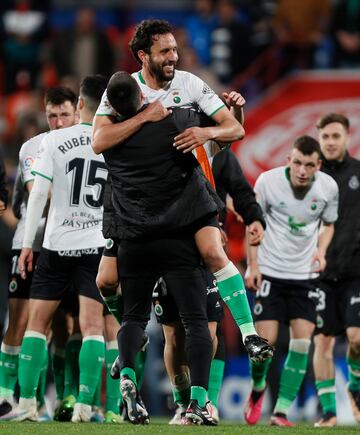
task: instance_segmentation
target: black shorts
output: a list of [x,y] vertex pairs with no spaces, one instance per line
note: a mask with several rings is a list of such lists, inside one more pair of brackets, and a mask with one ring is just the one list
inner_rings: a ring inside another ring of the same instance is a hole
[[[160,278],[154,289],[153,296],[153,302],[154,310],[157,320],[161,324],[168,324],[178,322],[180,321],[180,317],[178,309],[172,295],[167,292],[166,284],[163,278]],[[224,311],[215,278],[212,273],[204,269],[203,272],[206,283],[207,297],[207,316],[209,322],[220,322],[224,316]]]
[[304,319],[316,324],[316,307],[318,300],[317,280],[291,280],[275,278],[263,275],[261,289],[257,291],[255,298],[255,302],[253,310],[254,317],[254,321],[269,320],[275,320],[284,323],[289,324],[290,320],[299,318]]
[[118,241],[110,238],[111,239],[107,239],[106,242],[102,255],[108,257],[117,257],[118,247]]
[[99,263],[101,258],[102,248],[93,248],[80,250],[60,251],[61,253],[43,248],[42,247],[37,263],[32,282],[30,296],[32,299],[53,300],[61,300],[65,292],[72,286],[77,294],[91,298],[102,303],[102,299],[99,291],[96,285],[96,277]]
[[146,239],[132,241],[122,240],[118,252],[118,265],[124,308],[124,322],[135,319],[142,322],[147,322],[150,317],[153,288],[160,277],[164,278],[167,284],[168,291],[174,298],[179,309],[182,319],[200,319],[207,322],[206,307],[206,285],[201,266],[201,259],[193,235],[186,238],[183,233],[178,238]]
[[[22,250],[12,250],[12,260],[10,273],[9,277],[8,294],[8,298],[21,299],[29,299],[30,295],[30,291],[33,274],[33,272],[28,272],[25,280],[21,278],[18,267],[18,261],[21,251]],[[37,252],[33,252],[33,267],[35,266],[39,253]]]
[[334,336],[341,334],[349,327],[360,327],[360,279],[353,279],[353,280],[337,282],[323,281],[319,282],[319,301],[317,307],[317,327],[315,333],[321,333],[325,335]]
[[65,292],[63,293],[61,301],[59,307],[64,313],[69,314],[73,317],[78,317],[79,315],[79,300],[78,295],[75,288],[74,289],[72,285],[68,287],[67,287]]

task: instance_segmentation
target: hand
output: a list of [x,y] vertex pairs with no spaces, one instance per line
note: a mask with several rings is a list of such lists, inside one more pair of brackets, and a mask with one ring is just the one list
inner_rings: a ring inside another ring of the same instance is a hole
[[172,113],[172,110],[170,109],[165,108],[160,101],[156,101],[154,102],[149,104],[146,108],[142,113],[145,118],[144,119],[148,122],[155,122],[160,121],[168,116]]
[[33,270],[33,252],[31,248],[22,248],[18,263],[20,274],[22,279],[26,279],[26,272],[32,272]]
[[4,202],[0,200],[0,216],[2,216],[6,209],[6,207],[5,202]]
[[227,106],[230,107],[241,108],[245,105],[246,101],[244,97],[239,93],[235,91],[231,91],[230,93],[223,92],[223,97]]
[[255,221],[247,227],[248,239],[250,246],[258,246],[261,242],[264,236],[264,230],[262,225],[259,221]]
[[174,138],[175,141],[173,145],[179,150],[183,150],[184,153],[190,152],[197,147],[201,146],[207,142],[210,138],[207,128],[191,127],[192,128],[187,128],[184,132]]
[[257,264],[255,265],[256,264],[251,265],[249,264],[246,270],[245,275],[245,279],[246,287],[251,290],[256,292],[257,291],[261,288],[262,280],[262,276]]
[[312,269],[311,267],[312,272],[314,272],[319,273],[324,271],[326,267],[326,262],[325,255],[318,251],[317,251],[312,260]]

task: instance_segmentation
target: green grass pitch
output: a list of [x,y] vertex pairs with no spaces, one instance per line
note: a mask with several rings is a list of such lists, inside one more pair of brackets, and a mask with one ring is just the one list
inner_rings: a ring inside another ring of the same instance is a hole
[[43,435],[56,435],[60,434],[69,435],[79,435],[102,434],[107,435],[118,434],[122,435],[143,434],[149,435],[190,433],[222,435],[250,435],[259,434],[266,435],[283,434],[281,435],[291,434],[295,435],[302,434],[323,434],[360,435],[360,426],[340,426],[333,428],[315,428],[309,424],[301,424],[293,428],[271,427],[264,424],[250,427],[243,424],[238,424],[222,422],[218,427],[194,426],[169,426],[165,420],[161,419],[153,419],[149,426],[136,426],[126,423],[116,425],[95,423],[85,423],[81,424],[50,422],[45,423],[15,422],[0,422],[0,435],[26,435],[30,434]]

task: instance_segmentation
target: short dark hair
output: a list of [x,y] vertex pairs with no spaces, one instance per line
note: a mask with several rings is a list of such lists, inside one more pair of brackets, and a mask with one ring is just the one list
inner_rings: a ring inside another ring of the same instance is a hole
[[108,80],[105,76],[97,74],[99,75],[94,75],[85,77],[82,81],[80,85],[80,92],[79,90],[80,95],[85,101],[86,106],[89,111],[95,113],[100,103],[103,94],[107,86]]
[[69,101],[76,109],[77,96],[70,88],[62,86],[58,86],[50,88],[45,92],[44,101],[45,106],[48,104],[56,105],[60,105],[66,103],[64,102]]
[[107,97],[110,104],[117,113],[126,117],[132,117],[139,109],[139,104],[141,100],[141,90],[135,79],[128,73],[124,71],[120,71],[113,74],[109,81],[107,88]]
[[154,42],[154,37],[157,35],[162,35],[174,32],[171,26],[167,21],[163,20],[153,19],[148,19],[142,21],[136,26],[134,35],[129,43],[130,50],[137,61],[140,65],[142,63],[138,55],[138,50],[143,50],[145,53],[150,54],[150,49]]
[[316,126],[318,130],[322,129],[326,126],[331,123],[338,123],[342,124],[347,132],[349,131],[350,127],[350,122],[348,118],[341,114],[335,113],[328,113],[322,117],[318,120]]
[[317,140],[310,136],[305,135],[299,137],[295,140],[293,144],[292,149],[296,149],[300,151],[302,154],[307,155],[312,155],[314,152],[321,156],[321,151],[319,142]]

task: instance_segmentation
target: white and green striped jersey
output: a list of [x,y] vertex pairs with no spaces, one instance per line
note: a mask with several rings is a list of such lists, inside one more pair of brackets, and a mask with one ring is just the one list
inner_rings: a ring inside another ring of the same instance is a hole
[[105,245],[105,241],[102,235],[102,217],[103,211],[102,207],[104,188],[107,176],[107,171],[102,155],[96,155],[91,147],[92,133],[92,124],[81,123],[71,127],[52,131],[44,137],[32,169],[32,174],[46,178],[52,182],[52,190],[51,199],[43,245],[47,249],[56,251],[100,247]]
[[297,198],[294,193],[289,180],[289,169],[285,167],[278,167],[260,175],[254,188],[263,211],[267,226],[263,240],[258,249],[258,263],[261,273],[276,278],[302,280],[315,278],[319,275],[313,272],[312,261],[317,249],[320,222],[333,223],[337,220],[338,200],[339,193],[337,185],[333,178],[322,172],[316,172],[314,181],[304,197]]

